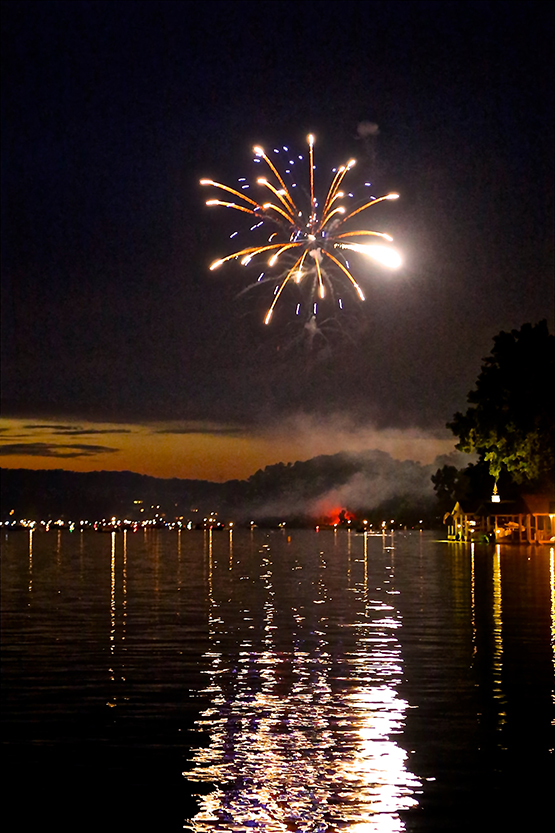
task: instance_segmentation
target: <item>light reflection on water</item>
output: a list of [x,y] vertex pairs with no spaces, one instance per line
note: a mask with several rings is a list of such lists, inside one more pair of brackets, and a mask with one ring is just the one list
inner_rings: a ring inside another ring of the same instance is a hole
[[496,545],[493,561],[493,638],[494,642],[493,661],[493,694],[497,712],[497,727],[499,731],[506,721],[506,713],[504,708],[505,700],[503,689],[503,634],[502,611],[502,586],[500,545]]
[[[544,814],[551,806],[551,786],[543,794],[539,786],[553,764],[555,719],[555,555],[552,547],[446,543],[431,532],[373,536],[311,531],[157,532],[111,535],[52,531],[2,535],[2,722],[10,763],[10,792],[25,790],[36,813],[36,826],[45,822],[45,803],[61,789],[78,797],[80,807],[96,807],[103,820],[119,817],[118,830],[164,830],[185,829],[197,832],[246,830],[369,833],[467,833],[475,828],[477,806],[486,829],[542,829]],[[65,828],[58,819],[64,804],[56,800],[51,816],[60,831],[77,829],[72,813]],[[145,801],[150,810],[150,826],[145,820]],[[525,822],[514,826],[518,811]]]
[[[347,552],[337,549],[337,537],[322,535],[310,563],[296,559],[294,544],[284,546],[284,537],[272,536],[246,562],[234,561],[230,546],[229,559],[214,557],[212,535],[207,533],[206,546],[210,648],[205,654],[207,682],[203,695],[210,700],[197,724],[209,742],[195,750],[187,779],[218,785],[210,794],[200,797],[200,810],[183,829],[196,832],[221,830],[324,831],[347,828],[354,833],[399,833],[406,828],[398,812],[416,806],[421,783],[407,768],[406,753],[395,740],[404,727],[407,704],[397,693],[403,664],[397,632],[402,625],[400,613],[390,601],[394,592],[393,547],[386,547],[381,536],[369,542],[388,556],[369,572],[367,535],[349,537]],[[249,592],[233,595],[239,579]],[[279,572],[279,582],[274,584],[274,572]],[[291,588],[286,598],[282,587]]]
[[[555,548],[550,548],[550,583],[551,615],[551,642],[554,673],[554,680],[555,678]],[[555,685],[552,694],[553,700],[555,704]]]

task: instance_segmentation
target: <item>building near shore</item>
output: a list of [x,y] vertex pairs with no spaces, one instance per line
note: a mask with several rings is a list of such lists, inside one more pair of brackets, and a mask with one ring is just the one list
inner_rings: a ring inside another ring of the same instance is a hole
[[457,541],[496,542],[526,544],[555,544],[555,495],[551,494],[520,495],[516,500],[466,501],[457,501],[451,511],[444,516],[444,523],[447,527],[449,540]]

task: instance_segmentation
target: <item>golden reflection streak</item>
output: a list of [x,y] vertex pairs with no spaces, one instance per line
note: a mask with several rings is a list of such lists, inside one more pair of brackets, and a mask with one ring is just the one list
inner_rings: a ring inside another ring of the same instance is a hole
[[472,643],[472,650],[473,662],[476,658],[477,652],[477,633],[476,610],[476,586],[475,563],[475,546],[474,542],[471,542],[471,593],[471,621]]
[[364,535],[364,592],[365,614],[367,618],[370,614],[369,610],[368,597],[368,543],[367,534],[365,530]]
[[122,641],[126,640],[127,609],[127,534],[127,530],[124,530],[123,535],[123,553],[122,576]]
[[[116,601],[115,597],[116,587],[116,533],[111,531],[111,551],[110,574],[110,654],[114,655],[115,645],[116,617]],[[110,669],[112,673],[111,679],[114,679],[113,674],[113,669]]]
[[161,543],[159,530],[152,530],[153,538],[153,545],[152,549],[153,553],[154,571],[154,591],[157,596],[160,592],[160,580],[161,558]]
[[182,551],[182,529],[178,527],[177,534],[177,560],[176,571],[177,585],[178,591],[181,595],[183,588],[183,574]]
[[[240,577],[248,581],[247,595],[237,586],[241,606],[227,628],[223,618],[212,615],[218,606],[216,592],[224,579],[209,551],[208,593],[210,598],[209,631],[213,647],[207,653],[209,682],[204,691],[212,701],[197,724],[210,733],[210,745],[196,750],[190,780],[233,785],[200,798],[201,809],[184,829],[189,831],[240,830],[256,827],[269,833],[276,831],[334,829],[333,824],[352,823],[349,829],[379,833],[401,833],[405,827],[398,811],[417,805],[414,793],[422,785],[405,767],[406,753],[389,737],[402,729],[407,704],[398,698],[395,686],[401,674],[401,649],[394,633],[401,623],[393,606],[376,600],[372,609],[384,618],[367,619],[363,585],[358,584],[357,613],[351,624],[344,624],[355,637],[354,651],[347,651],[341,660],[329,652],[328,606],[333,600],[325,581],[326,553],[319,551],[317,583],[307,564],[292,563],[295,577],[313,585],[311,601],[290,609],[297,626],[281,635],[280,644],[295,643],[291,651],[277,651],[272,555],[268,544],[257,551],[260,560],[257,582],[263,602],[262,643],[257,648],[257,594],[251,582],[252,571]],[[239,638],[238,620],[244,630],[236,660],[230,660],[218,649],[225,637]],[[347,693],[336,695],[332,687],[344,679],[351,680]],[[367,561],[364,562],[364,583],[368,584]],[[346,666],[338,677],[337,662]],[[347,536],[349,552],[352,544],[350,531]],[[317,613],[310,604],[322,604]]]
[[208,530],[208,567],[209,585],[209,589],[210,599],[213,600],[213,544],[212,529],[211,526]]
[[[110,571],[110,619],[109,642],[110,665],[108,669],[110,682],[115,683],[115,656],[116,612],[116,531],[110,532],[111,540]],[[116,706],[116,694],[114,690],[113,695],[106,705],[112,708]]]
[[502,679],[503,657],[502,612],[502,591],[501,572],[500,545],[497,543],[493,557],[493,617],[494,627],[493,631],[494,643],[493,670],[493,690],[494,698],[499,701],[498,712],[498,730],[502,727],[506,721],[506,714],[503,708],[505,699],[503,694]]
[[310,175],[310,204],[311,212],[314,211],[314,154],[313,150],[314,146],[314,137],[311,133],[308,137],[309,151]]
[[[555,548],[551,547],[550,550],[550,578],[551,600],[551,641],[553,657],[554,674],[555,672]],[[555,687],[552,696],[555,703]]]
[[[111,663],[109,668],[110,680],[116,682],[116,656],[118,625],[118,609],[117,598],[118,580],[117,535],[116,531],[111,531],[110,579],[110,626],[109,639],[110,643],[109,650]],[[121,535],[123,540],[121,560],[121,631],[120,641],[124,642],[126,638],[127,612],[127,530],[122,530]],[[113,695],[107,703],[110,708],[116,707],[118,698],[117,690],[114,689]],[[125,681],[125,666],[120,660],[118,673],[121,680]]]
[[32,591],[32,579],[33,557],[33,537],[34,529],[30,527],[29,532],[29,560],[28,571],[29,575],[28,586],[28,592],[31,593]]

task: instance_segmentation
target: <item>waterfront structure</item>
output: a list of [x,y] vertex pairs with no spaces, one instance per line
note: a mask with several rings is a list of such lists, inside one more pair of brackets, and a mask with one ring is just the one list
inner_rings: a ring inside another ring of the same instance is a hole
[[555,495],[549,494],[521,495],[517,500],[467,501],[457,501],[451,512],[444,515],[444,523],[448,527],[448,540],[459,541],[484,541],[488,542],[501,541],[505,543],[544,544],[555,542]]

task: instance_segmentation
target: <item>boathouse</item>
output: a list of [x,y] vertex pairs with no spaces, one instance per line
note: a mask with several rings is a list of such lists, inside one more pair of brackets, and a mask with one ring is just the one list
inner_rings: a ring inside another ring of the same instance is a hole
[[444,520],[448,530],[448,539],[455,541],[471,541],[531,544],[540,544],[555,543],[555,496],[546,494],[524,495],[515,500],[503,500],[484,502],[458,501],[451,512],[445,515]]

